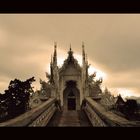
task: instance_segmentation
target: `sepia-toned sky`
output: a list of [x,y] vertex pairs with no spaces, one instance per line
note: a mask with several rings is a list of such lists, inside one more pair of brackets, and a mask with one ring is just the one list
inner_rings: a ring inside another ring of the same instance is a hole
[[94,67],[99,73],[98,77],[102,76],[104,79],[103,84],[104,88],[106,85],[112,92],[114,94],[120,93],[124,96],[140,96],[140,36],[140,14],[24,14],[0,14],[0,92],[2,93],[6,90],[11,79],[18,78],[24,80],[35,75],[36,81],[34,85],[37,90],[39,87],[39,77],[46,81],[45,75],[45,71],[49,71],[49,64],[53,50],[54,42],[57,42],[58,54],[58,64],[62,63],[63,60],[67,57],[67,53],[69,49],[70,42],[76,58],[81,62],[81,45],[83,41],[85,44],[85,49],[88,56],[89,62],[92,66],[89,73],[95,72],[93,71]]

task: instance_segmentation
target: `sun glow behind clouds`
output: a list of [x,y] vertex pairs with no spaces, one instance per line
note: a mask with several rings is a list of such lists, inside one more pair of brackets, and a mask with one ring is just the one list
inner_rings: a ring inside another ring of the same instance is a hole
[[106,74],[102,71],[93,67],[94,66],[90,66],[88,70],[89,75],[94,73],[95,71],[96,73],[96,79],[97,79],[101,78],[106,79]]
[[[88,60],[89,64],[91,64],[89,67],[88,71],[89,75],[94,74],[92,73],[96,72],[96,78],[94,79],[98,79],[101,78],[106,79],[106,75],[107,76],[105,72],[102,71],[97,68],[93,67],[92,63],[94,63],[92,61]],[[82,65],[82,56],[78,54],[75,54],[74,56],[78,61],[79,64]]]

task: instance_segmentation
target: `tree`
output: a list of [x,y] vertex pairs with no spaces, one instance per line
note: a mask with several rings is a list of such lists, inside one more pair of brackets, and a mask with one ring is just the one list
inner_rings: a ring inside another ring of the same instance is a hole
[[136,100],[132,99],[128,99],[125,104],[125,114],[130,116],[130,118],[132,114],[133,116],[136,110],[137,112],[138,106]]
[[25,81],[21,81],[17,79],[13,80],[11,80],[9,86],[8,85],[8,90],[5,90],[5,94],[1,95],[0,97],[0,101],[1,103],[0,108],[4,108],[7,113],[6,119],[12,118],[17,116],[25,112],[29,109],[29,99],[30,95],[33,91],[32,86],[31,88],[31,83],[35,81],[34,77],[30,78]]

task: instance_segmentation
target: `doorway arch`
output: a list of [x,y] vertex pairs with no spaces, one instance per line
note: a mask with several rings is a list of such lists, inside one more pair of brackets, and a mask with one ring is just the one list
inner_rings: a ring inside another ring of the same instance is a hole
[[64,89],[63,96],[63,104],[64,102],[63,106],[64,110],[80,110],[80,93],[78,88],[77,87],[76,81],[69,80],[71,81],[66,81],[66,88]]

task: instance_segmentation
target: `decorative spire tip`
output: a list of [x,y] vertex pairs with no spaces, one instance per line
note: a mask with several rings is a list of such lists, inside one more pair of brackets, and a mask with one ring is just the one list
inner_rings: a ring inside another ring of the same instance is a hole
[[57,42],[54,42],[54,46],[56,49],[57,45]]
[[82,42],[82,46],[84,49],[84,42]]
[[72,50],[71,47],[71,42],[70,45],[70,52]]

